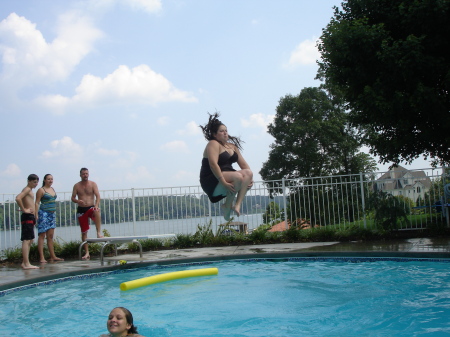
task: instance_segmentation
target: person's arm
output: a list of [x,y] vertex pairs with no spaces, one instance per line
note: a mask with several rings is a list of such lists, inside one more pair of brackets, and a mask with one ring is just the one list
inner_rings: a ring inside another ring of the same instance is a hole
[[44,193],[43,188],[39,188],[36,194],[35,207],[35,214],[36,222],[38,219],[38,214],[39,206],[42,197]]
[[[242,155],[237,147],[235,145],[235,150],[238,155],[238,162],[237,160],[238,166],[242,169],[249,169],[250,171],[250,168],[248,164]],[[249,190],[253,185],[253,179],[248,186]]]
[[83,203],[83,201],[79,199],[77,199],[77,184],[75,184],[73,188],[72,196],[71,197],[71,201],[79,205]]
[[27,209],[24,207],[23,200],[26,196],[30,193],[31,189],[30,187],[25,187],[22,191],[22,192],[17,195],[15,199],[20,209],[23,213],[28,213],[33,214],[34,212],[32,208]]
[[100,208],[100,195],[97,184],[95,182],[91,182],[93,183],[93,190],[95,197],[95,209],[99,210]]
[[234,148],[234,149],[238,156],[238,160],[237,162],[238,166],[242,169],[250,169],[249,165],[248,164],[242,155],[239,150],[235,145]]
[[222,185],[223,185],[229,190],[234,192],[235,191],[234,186],[232,183],[228,183],[225,179],[223,175],[219,165],[218,166],[218,161],[220,153],[220,144],[216,141],[210,141],[207,146],[206,148],[206,152],[211,170],[216,178],[217,178]]

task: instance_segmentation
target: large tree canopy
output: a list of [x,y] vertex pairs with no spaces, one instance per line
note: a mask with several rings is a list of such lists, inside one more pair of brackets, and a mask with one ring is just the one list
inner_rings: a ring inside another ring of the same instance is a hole
[[354,129],[349,127],[347,119],[348,114],[344,110],[342,103],[338,102],[336,98],[331,98],[325,91],[318,88],[304,88],[298,96],[287,95],[280,99],[274,121],[268,127],[268,132],[276,139],[272,145],[268,161],[264,163],[260,173],[264,180],[277,180],[285,178],[316,177],[337,174],[345,174],[363,172],[373,172],[376,168],[376,162],[367,154],[359,152],[360,143]]
[[339,92],[347,103],[351,122],[361,130],[372,154],[378,155],[383,163],[404,161],[410,162],[422,155],[444,165],[450,162],[450,0],[348,0],[342,3],[342,9],[335,8],[334,17],[324,30],[318,44],[322,56],[317,77],[324,80],[328,90]]

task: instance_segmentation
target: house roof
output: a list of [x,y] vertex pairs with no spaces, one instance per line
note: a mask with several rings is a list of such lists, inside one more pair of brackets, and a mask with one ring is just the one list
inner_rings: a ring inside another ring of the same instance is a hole
[[408,189],[414,186],[410,184],[403,186],[402,178],[408,179],[412,179],[414,183],[420,182],[425,188],[431,188],[431,179],[426,175],[424,171],[411,171],[401,166],[398,166],[384,173],[381,177],[376,180],[383,181],[384,186],[383,190]]
[[383,174],[378,180],[391,179],[398,179],[402,177],[408,170],[405,168],[399,165],[399,166],[392,168],[388,171]]
[[281,232],[286,230],[287,228],[288,230],[288,226],[286,226],[286,221],[283,221],[279,223],[272,226],[272,228],[267,232]]

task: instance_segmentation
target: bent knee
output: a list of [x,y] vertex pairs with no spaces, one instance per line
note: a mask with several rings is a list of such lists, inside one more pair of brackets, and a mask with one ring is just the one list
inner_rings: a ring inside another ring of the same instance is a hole
[[246,179],[252,179],[253,177],[253,172],[249,169],[244,169],[240,171],[242,172],[241,173],[245,180]]

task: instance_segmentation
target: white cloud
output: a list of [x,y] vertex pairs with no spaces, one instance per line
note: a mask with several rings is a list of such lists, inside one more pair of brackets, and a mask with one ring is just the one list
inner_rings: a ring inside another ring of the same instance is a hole
[[275,116],[276,115],[267,115],[260,113],[256,114],[252,114],[248,119],[241,119],[241,123],[243,127],[250,128],[262,128],[264,132],[268,129],[267,128],[268,124],[272,123]]
[[24,17],[12,13],[5,19],[0,22],[0,53],[2,57],[3,71],[0,77],[4,85],[13,86],[17,88],[36,83],[43,84],[66,79],[83,58],[92,50],[94,42],[102,36],[102,32],[95,28],[89,18],[75,11],[71,11],[60,16],[56,25],[56,37],[51,43],[47,42],[41,32],[36,29],[36,25]]
[[154,179],[154,176],[149,172],[147,168],[143,166],[139,166],[133,171],[128,171],[125,176],[125,180],[128,182],[133,183],[139,183],[139,187],[145,186],[145,183],[148,183]]
[[47,150],[42,153],[42,157],[46,159],[55,159],[68,161],[72,162],[76,161],[81,158],[84,152],[81,146],[73,141],[71,137],[65,136],[59,140],[55,140],[50,143],[52,150]]
[[183,182],[188,181],[195,181],[194,179],[198,178],[198,174],[197,172],[195,173],[182,170],[178,171],[177,171],[173,177],[174,182],[175,181],[179,181]]
[[149,13],[155,13],[160,11],[162,7],[161,0],[125,0],[124,2],[128,4],[131,8],[138,10],[143,10]]
[[170,152],[175,153],[183,153],[187,154],[190,153],[190,152],[187,145],[184,141],[173,141],[162,145],[160,148],[161,150]]
[[105,156],[118,156],[120,154],[118,150],[112,150],[101,148],[100,147],[97,151],[98,154]]
[[38,105],[44,108],[52,111],[56,114],[60,115],[64,114],[66,108],[70,105],[71,101],[71,99],[67,97],[65,97],[61,95],[48,95],[46,96],[41,96],[35,99],[34,102]]
[[294,51],[292,51],[288,62],[288,66],[305,65],[315,64],[318,59],[320,58],[320,54],[316,46],[317,41],[318,40],[314,38],[310,40],[306,40],[302,42],[296,47]]
[[[113,169],[128,170],[132,168],[138,157],[138,153],[130,151],[124,152],[116,151],[116,153],[111,152],[111,155],[115,157],[114,161],[109,161],[108,164],[109,168]],[[112,150],[110,151],[114,151],[116,150]]]
[[21,172],[19,166],[13,163],[14,164],[9,164],[4,171],[1,172],[1,175],[4,176],[12,177],[16,177],[20,176]]
[[103,104],[136,103],[152,105],[162,102],[176,101],[183,102],[197,102],[197,99],[189,93],[175,88],[172,83],[163,76],[155,72],[148,65],[141,65],[131,69],[125,65],[121,65],[112,73],[103,78],[97,77],[90,74],[84,76],[80,84],[76,89],[77,94],[71,98],[64,97],[59,95],[52,95],[42,96],[36,99],[35,103],[45,107],[54,109],[55,112],[61,112],[69,105],[73,104],[85,106],[89,106],[92,104]]
[[193,121],[187,123],[184,129],[180,130],[177,131],[177,134],[182,135],[187,135],[191,136],[194,135],[201,134],[201,130],[197,123]]
[[170,119],[168,118],[170,117],[164,116],[161,117],[157,119],[157,123],[162,126],[162,125],[166,125],[168,124]]
[[125,7],[130,8],[137,11],[141,11],[141,10],[150,14],[158,13],[162,8],[162,4],[161,0],[89,0],[84,3],[80,4],[83,6],[84,5],[89,11],[94,12],[98,12],[102,13],[110,9],[116,5],[122,5]]

